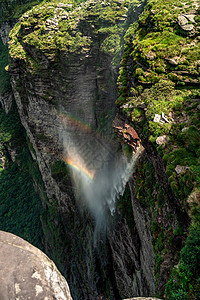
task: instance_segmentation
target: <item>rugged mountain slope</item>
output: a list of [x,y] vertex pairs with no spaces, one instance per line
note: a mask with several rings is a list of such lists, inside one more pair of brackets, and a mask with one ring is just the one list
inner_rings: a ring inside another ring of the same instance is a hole
[[[200,36],[199,7],[196,1],[185,4],[180,1],[148,1],[147,5],[137,24],[131,28],[126,37],[127,42],[118,80],[119,90],[118,106],[125,117],[129,119],[130,123],[138,132],[146,151],[146,158],[138,167],[137,173],[134,177],[136,196],[144,208],[148,210],[151,220],[151,229],[153,236],[154,251],[156,255],[156,263],[155,270],[158,290],[164,293],[165,286],[171,267],[177,263],[179,258],[179,252],[187,235],[187,227],[192,221],[191,233],[181,254],[181,265],[175,269],[166,289],[166,294],[169,299],[195,299],[199,298],[198,271],[198,259],[191,264],[185,257],[187,251],[196,258],[195,242],[199,245],[199,202],[200,198],[199,165],[200,136],[199,128],[200,91],[199,70],[199,42]],[[188,276],[186,282],[183,276]]]
[[[45,209],[41,219],[45,238],[45,250],[56,263],[67,279],[74,299],[96,299],[100,297],[114,299],[136,296],[148,296],[157,293],[171,299],[196,299],[198,295],[198,275],[199,215],[199,48],[199,14],[196,0],[184,5],[181,1],[148,1],[145,10],[141,15],[144,3],[139,1],[45,1],[22,16],[10,34],[10,63],[9,68],[12,86],[21,120],[29,139],[28,143],[34,164],[38,164],[43,181],[34,180]],[[137,170],[131,178],[123,196],[118,202],[116,212],[106,235],[99,236],[94,246],[93,240],[95,227],[94,217],[86,210],[80,210],[75,199],[76,192],[69,175],[69,169],[65,163],[65,146],[70,143],[66,131],[84,154],[94,161],[93,153],[87,150],[91,147],[89,136],[97,137],[100,152],[109,142],[111,134],[111,124],[115,111],[117,69],[123,50],[123,36],[125,32],[125,47],[118,78],[119,96],[117,101],[118,109],[118,117],[114,123],[125,153],[129,156],[138,137],[132,128],[136,129],[146,151],[140,159]],[[13,12],[19,1],[3,3],[5,14],[10,6],[12,19],[19,16]],[[4,108],[8,111],[12,94],[8,93],[1,101]],[[34,178],[40,178],[39,173],[29,169]],[[33,2],[24,2],[25,6],[17,6],[23,10]],[[190,234],[184,246],[191,220]],[[139,23],[134,23],[140,13]],[[10,91],[8,86],[3,93]],[[84,139],[90,142],[85,146]],[[181,264],[177,264],[181,256]],[[169,278],[173,266],[172,277]]]

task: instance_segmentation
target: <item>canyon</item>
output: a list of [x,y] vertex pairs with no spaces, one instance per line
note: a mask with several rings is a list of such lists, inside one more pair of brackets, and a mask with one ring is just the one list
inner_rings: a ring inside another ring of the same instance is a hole
[[[171,271],[178,265],[187,238],[191,238],[192,226],[199,232],[199,171],[198,166],[200,138],[198,123],[200,95],[199,90],[199,16],[199,9],[195,0],[192,6],[176,6],[173,1],[169,14],[164,19],[166,0],[159,5],[154,1],[73,1],[44,1],[32,7],[28,0],[24,2],[31,7],[23,14],[1,23],[1,36],[3,44],[7,44],[9,31],[9,63],[7,67],[10,85],[1,92],[0,101],[7,117],[13,110],[19,114],[21,130],[33,170],[29,167],[28,171],[42,208],[37,218],[42,231],[41,236],[43,250],[54,262],[68,282],[73,299],[122,299],[134,297],[163,296],[174,299],[169,293]],[[21,165],[19,142],[16,146],[3,136],[0,141],[2,145],[2,169],[6,170],[8,165],[17,162],[19,170]],[[197,270],[192,268],[194,274],[191,278],[192,290],[182,291],[195,299],[198,293]],[[185,27],[191,19],[193,26]],[[1,3],[5,13],[7,7]],[[183,25],[183,16],[187,19]],[[164,47],[168,47],[165,54]]]

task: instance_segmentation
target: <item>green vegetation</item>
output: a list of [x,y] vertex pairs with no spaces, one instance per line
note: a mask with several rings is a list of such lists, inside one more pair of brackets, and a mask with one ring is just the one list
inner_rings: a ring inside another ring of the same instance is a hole
[[[199,10],[195,10],[194,1],[189,1],[183,5],[182,1],[154,0],[149,0],[138,22],[130,26],[125,37],[126,42],[120,68],[118,80],[119,96],[116,103],[132,125],[137,131],[145,147],[163,159],[169,184],[173,193],[173,201],[180,210],[187,212],[194,227],[198,233],[194,235],[194,229],[191,230],[184,248],[180,251],[187,234],[187,228],[183,228],[184,222],[177,221],[174,212],[167,199],[168,196],[159,183],[151,159],[145,160],[139,164],[135,179],[136,195],[141,204],[148,212],[152,221],[151,228],[153,239],[153,245],[156,256],[155,261],[155,272],[158,288],[163,296],[161,272],[161,265],[164,273],[165,260],[171,255],[176,263],[180,260],[180,267],[172,272],[172,276],[166,286],[166,299],[198,299],[199,280],[193,268],[189,267],[183,257],[188,250],[195,261],[198,257],[198,251],[189,250],[188,240],[194,240],[199,245],[200,195],[200,170],[199,166],[200,156],[200,85],[199,50],[200,44],[199,37]],[[181,14],[196,14],[195,22],[187,22],[193,25],[193,30],[187,32],[179,24],[177,20]],[[175,219],[177,224],[175,229],[171,229]],[[165,141],[160,143],[158,138],[165,137]],[[168,274],[173,265],[168,263]],[[158,122],[155,118],[156,114],[159,118]]]
[[[137,24],[132,25],[127,32],[126,37],[127,44],[125,47],[125,53],[122,62],[118,80],[119,86],[119,96],[118,103],[122,105],[124,101],[127,102],[127,97],[131,97],[133,93],[127,89],[127,78],[126,73],[127,71],[125,67],[128,59],[131,55],[134,75],[135,80],[137,84],[136,91],[141,95],[141,90],[145,89],[148,84],[154,84],[161,80],[173,80],[178,87],[187,84],[199,84],[199,67],[198,62],[200,58],[198,49],[200,44],[198,37],[198,29],[194,32],[185,36],[184,32],[177,23],[177,17],[181,14],[186,13],[187,5],[182,6],[180,1],[177,2],[164,0],[160,1],[153,1],[149,1]],[[195,18],[195,28],[199,28],[199,19]],[[134,34],[134,39],[131,38]]]
[[54,178],[57,178],[61,179],[65,177],[69,176],[69,170],[68,170],[66,165],[64,161],[60,160],[56,161],[51,167],[51,173]]
[[200,261],[200,228],[199,224],[193,224],[190,229],[190,232],[185,244],[185,245],[181,251],[180,259],[180,263],[173,269],[169,280],[166,286],[165,291],[166,298],[170,300],[185,300],[200,299],[200,271],[199,267]]
[[19,18],[22,14],[30,9],[35,5],[43,1],[41,0],[1,0],[0,3],[0,23],[11,21],[13,21]]
[[[39,195],[35,192],[32,175],[36,182],[41,182],[39,171],[36,165],[33,161],[26,145],[26,141],[24,137],[24,132],[15,106],[14,105],[7,116],[1,107],[0,112],[0,143],[1,147],[0,151],[4,158],[4,163],[0,165],[0,229],[6,231],[13,233],[23,238],[43,250],[43,233],[41,225],[40,218],[43,209]],[[13,158],[11,159],[11,154],[12,152]]]
[[[28,169],[22,170],[18,167],[17,162],[8,165],[5,170],[1,170],[0,175],[0,229],[4,231],[10,232],[19,236],[41,249],[43,249],[42,238],[43,240],[43,232],[41,226],[40,220],[40,216],[42,208],[41,205],[41,201],[38,195],[35,191],[33,185],[33,181]],[[27,154],[24,153],[22,158],[27,160]]]
[[[160,271],[160,267],[165,258],[170,256],[171,254],[175,256],[174,259],[177,259],[179,256],[180,247],[176,243],[175,235],[171,226],[173,219],[173,212],[169,208],[167,215],[166,214],[167,195],[156,179],[155,171],[153,165],[147,159],[143,159],[138,165],[137,171],[135,175],[135,190],[136,196],[140,203],[147,211],[151,219],[151,233],[153,238],[152,242],[154,250],[155,256],[155,275],[157,287],[159,285]],[[177,231],[177,236],[184,236],[183,232]],[[170,268],[170,264],[166,267]],[[156,184],[152,184],[153,181]]]
[[[186,35],[177,23],[178,16],[189,11],[190,4],[182,6],[180,1],[176,2],[163,0],[159,1],[153,0],[148,2],[146,7],[138,22],[129,28],[126,35],[126,39],[125,52],[121,64],[118,81],[119,91],[119,96],[117,103],[122,109],[139,133],[141,138],[153,143],[164,160],[168,177],[173,191],[179,200],[180,198],[183,205],[187,207],[187,199],[192,192],[196,189],[200,190],[200,171],[199,167],[200,151],[200,145],[199,120],[200,114],[199,109],[200,91],[196,79],[199,73],[199,50],[198,30]],[[132,59],[132,71],[135,83],[133,88],[130,83],[130,76],[127,72],[127,63]],[[166,135],[168,141],[160,145],[157,141],[157,137]],[[176,168],[178,166],[182,167],[180,174],[177,174]],[[159,115],[162,121],[155,121],[155,115]],[[199,19],[195,18],[195,27],[199,25]],[[123,104],[129,104],[124,107]]]
[[132,1],[136,6],[139,2],[127,0],[120,4],[117,0],[91,3],[82,1],[69,0],[65,0],[61,3],[57,1],[44,1],[39,5],[34,7],[27,13],[22,16],[17,24],[10,33],[10,54],[11,58],[25,60],[28,65],[34,70],[34,65],[39,63],[25,51],[25,46],[28,45],[32,47],[37,51],[41,50],[49,59],[56,60],[56,56],[62,51],[66,53],[76,53],[85,55],[89,54],[91,45],[95,43],[101,43],[101,48],[102,52],[112,56],[119,56],[119,52],[122,46],[120,36],[122,36],[125,27],[121,24],[126,23],[127,11]]
[[[28,139],[26,140],[24,131],[20,121],[16,106],[13,104],[10,111],[7,115],[0,107],[0,154],[1,158],[0,163],[0,229],[18,235],[37,247],[44,250],[43,241],[44,237],[40,219],[43,209],[40,197],[35,189],[35,185],[42,184],[41,177],[37,165],[32,159],[27,146]],[[0,3],[1,18],[1,22],[12,20],[19,17],[25,11],[34,5],[39,1],[29,2],[25,0],[23,5],[20,1],[2,1]],[[3,45],[1,38],[0,41],[0,96],[6,93],[11,91],[9,74],[4,70],[8,63],[8,50],[7,45]]]

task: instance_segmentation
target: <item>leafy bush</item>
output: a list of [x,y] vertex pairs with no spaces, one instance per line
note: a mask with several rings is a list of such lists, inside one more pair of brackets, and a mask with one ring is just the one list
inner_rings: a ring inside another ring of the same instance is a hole
[[200,263],[200,224],[192,224],[189,235],[186,241],[185,245],[181,251],[180,264],[173,269],[170,278],[167,283],[165,290],[165,295],[167,299],[171,300],[184,299],[186,300],[199,299],[200,295],[200,271],[199,267]]
[[[37,183],[40,181],[40,175],[36,165],[32,160],[31,156],[27,148],[26,141],[23,128],[20,122],[19,116],[15,105],[13,105],[10,112],[6,115],[2,108],[0,108],[0,141],[2,145],[0,151],[2,151],[5,157],[5,161],[4,168],[0,168],[0,229],[17,235],[25,239],[29,242],[43,250],[42,238],[43,240],[43,233],[40,219],[43,209],[40,196],[35,192],[32,175]],[[9,153],[13,151],[15,154],[15,162],[12,161]]]
[[199,269],[200,263],[200,225],[196,225],[198,224],[194,225],[191,228],[190,234],[187,239],[184,247],[181,251],[181,260],[195,276],[200,276],[200,267]]
[[42,209],[41,201],[38,195],[35,191],[33,187],[33,182],[28,170],[22,170],[18,167],[17,163],[12,163],[4,170],[0,171],[0,229],[4,231],[10,232],[19,236],[23,238],[41,249],[43,249],[42,241],[43,235],[42,227],[40,221],[40,216]]

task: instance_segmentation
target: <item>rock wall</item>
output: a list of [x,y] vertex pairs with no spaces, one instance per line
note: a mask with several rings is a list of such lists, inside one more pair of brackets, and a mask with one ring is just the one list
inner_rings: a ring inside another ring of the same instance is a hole
[[[180,288],[184,277],[179,278],[179,283],[175,284],[182,266],[176,268],[182,252],[180,252],[187,237],[189,224],[199,227],[199,212],[193,209],[198,206],[194,196],[199,188],[198,176],[199,172],[196,168],[199,158],[200,137],[199,132],[199,101],[200,97],[199,88],[199,58],[197,54],[199,46],[199,7],[197,1],[192,1],[190,6],[186,4],[177,8],[176,3],[167,1],[147,1],[146,7],[138,22],[126,38],[126,49],[122,60],[118,78],[119,94],[117,102],[119,111],[130,127],[132,126],[137,132],[146,153],[143,160],[139,162],[137,170],[133,177],[135,190],[135,196],[137,200],[149,216],[151,233],[153,237],[152,241],[155,257],[155,263],[154,272],[156,280],[156,290],[163,296],[176,299],[178,295],[175,290],[181,290],[181,296],[193,299],[199,296],[191,291],[196,289],[196,281],[190,278],[193,288],[186,284],[185,288]],[[194,198],[193,204],[188,200]],[[190,163],[187,158],[191,157]]]
[[4,44],[4,45],[8,43],[8,37],[11,30],[14,24],[9,24],[8,22],[4,22],[6,23],[1,24],[0,28],[0,32],[1,38]]
[[[41,7],[36,7],[22,17],[11,33],[10,50],[11,61],[9,69],[11,76],[12,87],[22,123],[33,147],[31,150],[33,158],[37,160],[43,180],[49,203],[43,201],[49,216],[43,222],[43,228],[46,238],[45,244],[47,253],[53,258],[68,280],[74,299],[95,299],[99,297],[115,299],[140,295],[146,296],[155,292],[153,273],[153,255],[148,217],[137,204],[138,209],[134,214],[132,223],[127,226],[126,214],[118,212],[112,221],[112,225],[107,237],[103,236],[98,240],[96,245],[93,244],[94,220],[88,213],[77,208],[72,184],[67,167],[63,162],[63,141],[61,137],[65,130],[82,127],[83,131],[90,127],[94,131],[98,129],[110,132],[110,125],[113,117],[114,104],[116,97],[116,62],[121,53],[120,38],[131,20],[135,19],[142,10],[142,5],[138,6],[133,1],[129,7],[125,2],[109,2],[88,1],[72,9],[72,5],[65,1],[61,4],[48,3]],[[131,211],[135,209],[135,199],[132,194],[132,205],[130,196],[127,201]],[[107,125],[102,124],[108,119]],[[39,40],[43,41],[41,45]]]
[[[58,4],[53,1],[34,8],[23,16],[12,31],[10,37],[10,67],[11,81],[21,120],[30,140],[29,146],[34,160],[38,163],[48,199],[41,197],[47,213],[41,218],[45,235],[45,251],[52,257],[68,280],[74,299],[118,299],[136,296],[147,296],[155,294],[155,290],[162,295],[177,297],[177,290],[180,291],[177,278],[165,289],[173,265],[179,273],[179,254],[187,235],[189,223],[198,221],[199,187],[198,179],[199,145],[199,10],[197,1],[183,5],[163,0],[158,3],[152,1],[117,1],[64,1]],[[108,142],[111,133],[110,126],[115,113],[114,104],[116,97],[116,79],[118,66],[123,50],[122,37],[126,31],[125,46],[118,80],[119,96],[117,102],[121,121],[115,123],[124,152],[129,155],[137,144],[142,142],[146,152],[139,160],[136,171],[131,177],[123,197],[119,199],[115,216],[111,218],[107,235],[100,236],[94,245],[94,220],[87,210],[79,209],[74,196],[75,192],[64,159],[66,139],[66,133],[71,134],[81,148],[85,149],[84,138],[97,131],[106,134],[108,138],[103,140],[104,144]],[[195,275],[190,281],[189,298],[195,299],[198,289]],[[8,94],[1,97],[2,106],[8,111],[11,98]],[[3,42],[7,41],[9,23],[4,23],[1,30]],[[132,25],[143,10],[144,2],[146,7],[137,24]],[[43,188],[37,183],[37,188],[43,196]],[[185,291],[181,291],[181,296],[185,298]]]

